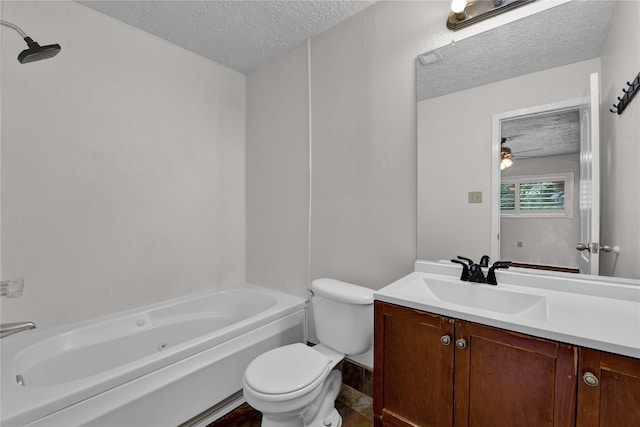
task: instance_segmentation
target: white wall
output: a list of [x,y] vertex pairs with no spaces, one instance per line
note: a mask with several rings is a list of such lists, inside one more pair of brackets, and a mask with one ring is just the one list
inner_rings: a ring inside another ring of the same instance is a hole
[[2,210],[1,214],[2,280],[15,276],[25,276],[24,296],[12,299],[2,298],[2,321],[32,320],[41,325],[84,318],[245,279],[245,225],[244,168],[245,76],[71,2],[49,2],[1,2],[2,18],[18,25],[41,44],[59,43],[63,49],[55,59],[23,65],[14,58],[26,46],[17,33],[2,26]]
[[248,225],[249,235],[247,269],[250,280],[304,295],[311,279],[327,276],[378,289],[412,270],[415,257],[415,94],[414,59],[420,47],[415,46],[424,31],[424,21],[415,15],[428,9],[425,2],[381,2],[310,40],[309,46],[302,46],[248,77]]
[[609,113],[609,108],[623,95],[622,89],[627,87],[626,82],[632,80],[640,70],[640,1],[618,1],[615,7],[612,25],[601,57],[602,63],[601,89],[602,99],[602,180],[601,243],[612,246],[618,245],[621,249],[620,254],[601,254],[600,259],[601,274],[621,277],[640,278],[640,98],[638,94],[621,115]]
[[501,259],[518,262],[578,268],[578,253],[575,249],[575,244],[580,241],[579,187],[580,169],[579,154],[569,154],[516,160],[513,166],[501,172],[502,178],[547,175],[557,173],[573,173],[572,204],[572,214],[568,217],[500,217],[500,251]]
[[409,2],[383,2],[370,7],[346,22],[338,25],[311,40],[311,88],[313,181],[311,227],[311,278],[328,276],[378,289],[412,271],[416,244],[415,219],[416,210],[415,185],[415,102],[414,47],[407,39],[418,39],[423,32],[413,4]]
[[304,45],[255,72],[247,78],[247,277],[249,282],[257,283],[303,297],[307,296],[309,253],[308,225],[309,211],[309,160],[308,63],[307,46]]
[[[593,59],[515,78],[419,102],[418,111],[418,258],[430,260],[449,259],[459,254],[476,259],[490,252],[491,174],[491,119],[493,114],[580,97],[586,86],[590,73],[600,71],[600,59]],[[482,203],[468,204],[469,191],[482,191]],[[456,111],[456,118],[452,122],[451,111]],[[454,161],[444,161],[453,155]]]

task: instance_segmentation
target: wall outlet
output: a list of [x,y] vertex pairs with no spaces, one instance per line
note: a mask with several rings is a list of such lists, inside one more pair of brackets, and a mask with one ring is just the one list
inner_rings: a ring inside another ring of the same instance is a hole
[[482,192],[478,191],[479,192],[469,192],[468,195],[468,203],[482,203]]

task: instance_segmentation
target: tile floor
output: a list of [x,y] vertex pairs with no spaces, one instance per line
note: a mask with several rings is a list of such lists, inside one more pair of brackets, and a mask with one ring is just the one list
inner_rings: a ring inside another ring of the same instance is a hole
[[360,393],[348,386],[343,385],[341,392],[336,401],[336,408],[342,417],[343,427],[373,427],[372,398]]
[[[260,427],[261,423],[262,415],[245,403],[224,417],[207,426],[209,427]],[[373,423],[371,416],[364,415],[356,408],[347,406],[345,403],[338,400],[336,403],[336,408],[342,417],[342,427],[372,427]]]

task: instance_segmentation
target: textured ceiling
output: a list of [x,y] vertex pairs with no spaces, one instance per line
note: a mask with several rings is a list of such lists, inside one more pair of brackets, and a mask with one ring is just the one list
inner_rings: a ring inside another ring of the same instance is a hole
[[579,109],[572,110],[556,111],[548,113],[538,114],[501,121],[501,136],[506,139],[504,146],[508,146],[512,151],[515,160],[534,157],[541,157],[580,153],[580,132]]
[[575,0],[512,22],[438,49],[432,53],[441,60],[425,65],[417,61],[417,78],[418,100],[424,100],[518,76],[593,58],[600,56],[609,30],[614,5],[613,1],[591,1]]
[[171,1],[101,1],[85,0],[79,3],[149,33],[245,74],[249,74],[323,31],[357,13],[375,1],[317,1],[313,0],[279,1],[260,0],[246,1],[239,0],[229,1],[216,0],[200,1],[175,0]]

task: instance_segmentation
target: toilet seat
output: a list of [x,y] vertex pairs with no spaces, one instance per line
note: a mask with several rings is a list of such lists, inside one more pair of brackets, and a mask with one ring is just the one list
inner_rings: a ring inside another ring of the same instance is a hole
[[253,393],[258,394],[261,398],[271,401],[292,399],[307,393],[322,383],[333,365],[331,360],[325,355],[301,343],[296,343],[271,350],[259,356],[250,363],[245,372],[244,378],[245,384],[251,388]]

